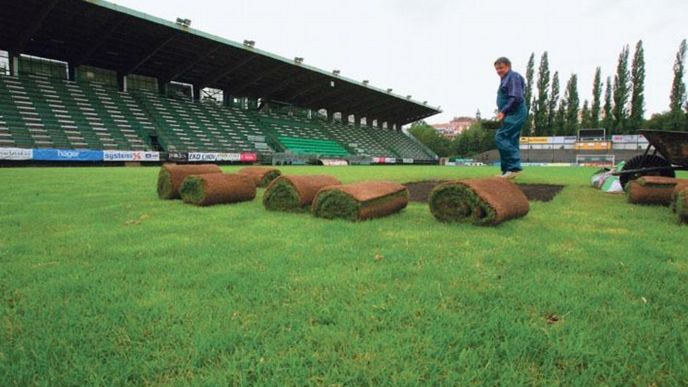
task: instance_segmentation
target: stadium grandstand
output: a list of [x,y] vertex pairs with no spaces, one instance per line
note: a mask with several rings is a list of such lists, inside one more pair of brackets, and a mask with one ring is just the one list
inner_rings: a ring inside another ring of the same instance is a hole
[[238,43],[192,29],[188,20],[167,21],[101,0],[0,0],[0,160],[73,161],[186,161],[269,162],[278,159],[291,164],[323,159],[365,164],[376,163],[437,163],[437,155],[401,129],[403,125],[437,114],[441,110],[424,102],[342,76],[338,70],[326,71],[305,64],[302,58],[287,59],[258,49],[252,41]]

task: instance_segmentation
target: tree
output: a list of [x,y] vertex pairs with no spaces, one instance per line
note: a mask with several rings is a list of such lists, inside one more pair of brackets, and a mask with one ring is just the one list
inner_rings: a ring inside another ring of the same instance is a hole
[[435,128],[423,121],[419,121],[412,124],[409,132],[417,139],[438,155],[442,157],[449,157],[451,141],[440,135]]
[[601,94],[603,85],[601,81],[601,67],[596,67],[593,85],[593,102],[592,100],[590,127],[593,128],[600,128],[600,120]]
[[611,77],[608,76],[606,80],[605,96],[604,111],[604,118],[603,125],[607,132],[607,134],[612,134],[614,130],[612,110],[613,110],[612,101],[612,94]]
[[627,127],[628,131],[633,132],[641,129],[643,125],[644,105],[644,92],[645,70],[644,51],[642,41],[641,39],[637,43],[633,60],[631,74],[632,87],[631,104],[631,109]]
[[686,39],[683,39],[678,50],[673,68],[674,75],[670,98],[670,118],[666,129],[673,130],[688,130],[688,125],[686,121],[685,113],[683,111],[686,98],[686,87],[683,80],[685,62],[686,50],[687,50]]
[[552,78],[551,93],[549,99],[547,119],[547,132],[542,134],[554,135],[555,131],[553,130],[555,114],[556,114],[557,104],[560,98],[560,88],[559,75],[558,71],[555,71]]
[[579,127],[578,115],[580,102],[579,99],[577,87],[577,74],[572,74],[568,81],[565,93],[566,107],[566,118],[565,131],[566,135],[575,135]]
[[627,106],[630,88],[629,84],[630,80],[628,68],[629,47],[626,44],[619,55],[616,74],[614,80],[613,100],[614,104],[612,112],[614,120],[614,126],[624,132],[625,132],[626,124],[628,113]]
[[584,128],[595,128],[592,124],[591,112],[589,108],[589,103],[587,99],[586,99],[583,104],[583,105],[581,113],[581,127]]
[[489,123],[491,127],[494,124],[500,125],[496,122],[482,121],[480,122],[476,122],[454,139],[451,145],[451,149],[454,154],[465,157],[470,157],[476,154],[495,148],[494,131],[484,129],[484,124]]
[[547,118],[549,102],[549,89],[550,75],[548,61],[548,54],[545,50],[541,57],[538,73],[537,85],[538,91],[537,101],[534,105],[533,120],[534,133],[537,135],[542,135],[546,133]]
[[[534,70],[535,54],[531,52],[531,55],[528,61],[526,72],[526,88],[524,92],[524,101],[526,105],[529,112],[532,110],[533,104],[532,95],[532,91],[534,76]],[[528,114],[528,116],[524,125],[523,131],[526,135],[530,133],[532,129],[533,122],[532,114]]]
[[555,116],[554,125],[554,133],[557,135],[565,135],[566,115],[566,102],[564,99],[560,99],[559,105]]

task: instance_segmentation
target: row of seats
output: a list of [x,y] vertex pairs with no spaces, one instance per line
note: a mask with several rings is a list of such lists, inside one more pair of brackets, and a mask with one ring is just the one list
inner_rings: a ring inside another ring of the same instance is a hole
[[128,94],[97,84],[79,84],[63,80],[31,76],[17,77],[1,76],[0,81],[0,146],[13,146],[39,148],[79,148],[125,150],[143,150],[150,149],[149,144],[150,136],[155,134],[155,128],[146,114]]
[[208,152],[256,152],[267,156],[273,152],[270,143],[294,154],[314,154],[338,157],[349,155],[412,158],[420,160],[433,160],[436,156],[413,139],[399,132],[378,128],[368,128],[289,115],[262,112],[169,98],[150,92],[122,92],[98,83],[81,83],[29,75],[20,77],[0,76],[0,147],[51,148],[79,149],[148,150],[157,142],[166,150]]
[[372,136],[376,138],[390,149],[401,158],[409,158],[417,160],[433,160],[437,157],[434,153],[425,147],[416,140],[398,131],[381,128],[369,127],[367,129]]
[[166,98],[158,94],[145,92],[139,92],[134,94],[149,113],[159,129],[158,134],[158,141],[168,150],[208,152],[252,152],[257,150],[255,143],[264,137],[263,131],[240,109],[220,107],[211,103],[197,103],[176,99]]

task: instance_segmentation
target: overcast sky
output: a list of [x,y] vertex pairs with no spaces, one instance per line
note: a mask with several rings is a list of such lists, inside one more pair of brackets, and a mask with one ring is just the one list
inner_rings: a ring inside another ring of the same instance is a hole
[[614,73],[619,52],[625,44],[631,45],[631,58],[638,39],[644,42],[646,65],[646,117],[667,109],[672,78],[672,67],[679,42],[688,36],[688,0],[589,0],[567,1],[527,0],[519,1],[465,0],[358,0],[338,1],[316,0],[272,0],[250,1],[212,0],[114,0],[118,4],[172,21],[179,17],[191,19],[193,28],[239,42],[248,39],[256,41],[256,47],[290,58],[297,56],[304,57],[306,63],[327,70],[340,69],[344,76],[359,80],[367,79],[375,86],[394,89],[395,93],[406,95],[442,108],[444,112],[428,119],[430,123],[444,122],[455,116],[474,116],[478,108],[485,118],[493,113],[498,79],[491,65],[498,56],[507,56],[512,60],[514,69],[523,74],[531,51],[536,53],[536,70],[542,51],[549,51],[550,71],[559,70],[562,89],[571,73],[578,73],[580,100],[590,99],[595,66],[602,66],[603,77]]

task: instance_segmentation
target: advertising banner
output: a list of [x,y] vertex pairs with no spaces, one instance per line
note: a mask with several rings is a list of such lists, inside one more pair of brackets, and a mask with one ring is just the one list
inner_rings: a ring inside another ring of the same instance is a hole
[[105,150],[103,153],[103,160],[112,162],[121,161],[160,161],[160,156],[159,152],[147,151],[118,151]]
[[385,158],[383,157],[374,157],[373,159],[373,163],[384,164],[385,162]]
[[103,161],[103,151],[99,150],[85,150],[77,149],[73,150],[53,149],[35,149],[33,152],[33,160],[50,161]]
[[169,151],[168,156],[168,160],[174,162],[187,162],[188,160],[188,153],[184,152]]
[[390,164],[396,164],[397,160],[396,158],[385,158],[385,163]]
[[348,162],[346,160],[336,159],[320,159],[320,162],[325,166],[347,166]]
[[33,149],[11,148],[0,148],[0,160],[31,160],[33,157]]
[[405,158],[402,160],[404,164],[412,164],[414,163],[414,159],[410,158]]
[[217,157],[216,160],[219,161],[241,161],[241,154],[239,153],[217,153]]
[[257,161],[257,154],[248,152],[249,153],[241,153],[240,157],[240,161],[245,162],[253,162]]
[[217,159],[218,153],[214,153],[194,152],[189,152],[188,155],[188,161],[191,162],[203,162],[216,161]]

